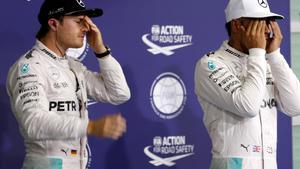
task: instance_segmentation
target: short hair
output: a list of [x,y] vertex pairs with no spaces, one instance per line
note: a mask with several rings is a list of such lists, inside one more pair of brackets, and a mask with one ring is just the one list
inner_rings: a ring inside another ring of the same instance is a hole
[[[36,34],[36,38],[40,40],[42,38],[49,32],[50,28],[48,24],[48,22],[44,23],[43,23],[40,28],[39,30]],[[61,24],[63,21],[63,16],[56,16],[58,17],[54,17],[52,18],[57,19]]]
[[49,25],[43,24],[42,24],[39,30],[36,34],[36,38],[40,40],[42,38],[47,34],[50,29]]
[[229,23],[228,21],[225,25],[226,30],[229,37],[231,36],[231,20]]

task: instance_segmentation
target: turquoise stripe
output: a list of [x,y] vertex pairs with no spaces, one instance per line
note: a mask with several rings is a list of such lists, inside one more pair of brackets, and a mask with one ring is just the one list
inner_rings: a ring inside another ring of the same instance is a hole
[[212,161],[210,168],[211,169],[242,169],[242,165],[243,159],[241,158],[213,158]]
[[229,160],[229,164],[228,169],[242,169],[242,163],[243,159],[241,158],[230,158]]
[[55,158],[50,158],[51,168],[52,169],[62,169],[62,162],[63,164],[62,159],[56,158]]

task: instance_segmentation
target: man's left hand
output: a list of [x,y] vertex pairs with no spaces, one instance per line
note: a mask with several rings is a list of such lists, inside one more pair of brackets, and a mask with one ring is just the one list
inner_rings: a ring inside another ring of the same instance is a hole
[[98,27],[92,21],[88,16],[85,16],[84,21],[85,19],[86,26],[88,29],[87,33],[86,34],[88,43],[95,53],[99,53],[97,54],[103,53],[107,50],[104,45],[101,32],[100,31]]
[[267,41],[267,45],[266,50],[267,53],[271,53],[279,48],[280,48],[281,42],[283,38],[280,28],[277,22],[275,21],[270,21],[269,29],[272,29],[273,31],[273,38],[269,38]]

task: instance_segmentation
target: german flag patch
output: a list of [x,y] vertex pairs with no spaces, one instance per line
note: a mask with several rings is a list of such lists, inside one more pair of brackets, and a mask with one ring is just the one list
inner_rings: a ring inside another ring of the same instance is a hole
[[77,155],[77,150],[71,150],[71,156],[76,157]]

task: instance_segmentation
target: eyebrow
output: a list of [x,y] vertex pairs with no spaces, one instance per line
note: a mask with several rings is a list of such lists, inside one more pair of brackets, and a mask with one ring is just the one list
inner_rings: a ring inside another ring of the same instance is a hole
[[84,20],[85,16],[78,16],[74,19]]

